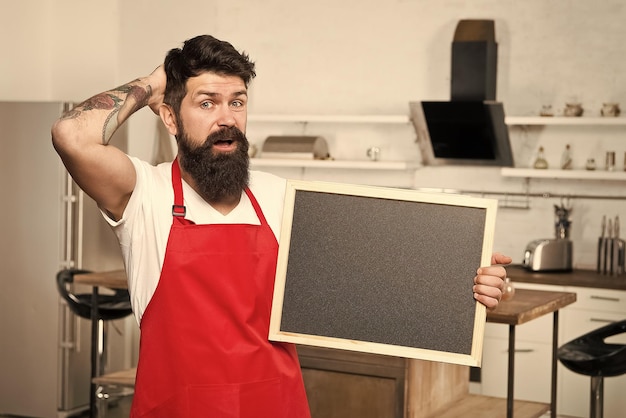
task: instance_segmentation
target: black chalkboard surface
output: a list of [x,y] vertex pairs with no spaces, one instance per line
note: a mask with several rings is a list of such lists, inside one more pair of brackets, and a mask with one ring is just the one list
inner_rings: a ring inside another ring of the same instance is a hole
[[473,299],[472,286],[477,267],[490,263],[497,201],[460,195],[342,184],[288,180],[270,327],[271,340],[476,366],[480,365],[486,310]]

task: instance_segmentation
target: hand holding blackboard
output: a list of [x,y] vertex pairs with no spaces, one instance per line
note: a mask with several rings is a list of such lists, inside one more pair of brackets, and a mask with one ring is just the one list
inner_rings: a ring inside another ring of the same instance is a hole
[[477,266],[490,266],[497,201],[442,193],[426,193],[409,190],[289,180],[287,187],[269,337],[273,340],[477,366],[480,365],[486,310],[484,304],[476,303],[472,291],[472,277],[481,282],[494,273],[502,273],[502,267],[482,267],[486,274],[476,276]]
[[501,266],[512,263],[512,258],[498,253],[493,253],[491,260],[491,266],[483,267],[479,268],[474,279],[474,298],[490,309],[494,309],[502,297],[502,293],[507,275],[505,268]]

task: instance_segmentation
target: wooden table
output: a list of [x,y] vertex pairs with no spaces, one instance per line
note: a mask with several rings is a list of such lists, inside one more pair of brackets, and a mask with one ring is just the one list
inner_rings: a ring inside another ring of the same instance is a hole
[[106,385],[110,385],[134,388],[135,384],[136,376],[136,368],[132,368],[109,373],[103,376],[99,376],[93,379],[93,383],[103,386]]
[[[501,418],[506,408],[506,417],[539,418],[549,409],[552,418],[556,418],[556,378],[558,339],[558,313],[560,309],[576,301],[576,293],[517,289],[514,296],[511,300],[501,302],[496,309],[487,313],[487,322],[505,324],[509,325],[509,348],[507,386],[507,399],[478,395],[466,394],[444,406],[427,418]],[[549,406],[543,403],[523,401],[515,401],[514,394],[515,338],[515,327],[549,313],[553,313],[553,334],[551,388],[551,402]]]
[[74,276],[74,282],[98,287],[105,287],[113,289],[128,289],[127,277],[124,270],[117,270],[113,271],[92,273],[78,274]]
[[98,357],[98,319],[99,315],[97,302],[98,298],[99,287],[105,287],[113,289],[126,289],[128,286],[126,274],[124,270],[117,270],[115,271],[78,274],[74,275],[74,282],[87,285],[92,286],[92,300],[91,319],[92,325],[91,334],[91,380],[90,401],[89,405],[90,413],[90,418],[95,418],[98,416],[97,405],[97,393],[98,384],[95,380],[98,376],[99,372]]
[[507,418],[513,418],[514,396],[515,337],[516,326],[523,324],[546,314],[553,313],[552,357],[551,384],[551,402],[550,406],[551,418],[556,418],[556,394],[558,334],[558,317],[560,309],[576,301],[576,294],[569,292],[557,292],[521,289],[517,289],[514,296],[511,300],[501,302],[495,310],[487,313],[487,322],[509,324],[509,343],[507,405]]

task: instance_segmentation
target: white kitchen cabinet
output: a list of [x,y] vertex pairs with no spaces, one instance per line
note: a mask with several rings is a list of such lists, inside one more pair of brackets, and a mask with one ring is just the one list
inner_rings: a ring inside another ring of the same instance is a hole
[[[564,310],[562,320],[563,344],[571,340],[611,322],[626,319],[626,291],[572,287],[567,290],[577,292],[577,302]],[[558,377],[559,381],[558,398],[558,410],[560,414],[578,417],[587,417],[589,413],[590,397],[590,377],[574,373],[559,364]],[[616,418],[623,417],[623,412],[626,408],[626,375],[604,378],[604,417],[609,418]],[[611,342],[626,344],[626,336],[622,335],[611,339]]]
[[[577,294],[577,302],[569,309],[578,310],[617,313],[625,316],[621,319],[626,319],[626,291],[596,288],[574,287],[569,286],[567,291],[575,291]],[[600,322],[600,324],[592,324],[597,326],[602,325],[603,319],[601,314],[591,322]],[[626,275],[624,279],[626,282]]]
[[[560,310],[559,319],[559,346],[592,330],[614,321],[626,319],[626,291],[585,287],[545,285],[513,281],[517,288],[573,292],[577,294],[577,302]],[[515,399],[549,403],[550,392],[551,348],[552,336],[552,316],[546,316],[516,327]],[[506,396],[506,371],[508,350],[507,327],[497,324],[486,324],[480,391],[481,395],[494,396]],[[557,376],[557,412],[559,416],[588,417],[590,402],[590,377],[574,373],[564,367],[559,362]],[[626,407],[626,374],[618,377],[605,378],[604,387],[604,418],[621,418]],[[626,344],[626,336],[622,335],[618,338],[612,338],[611,342]]]
[[[514,381],[515,399],[545,403],[550,404],[551,374],[551,344],[525,341],[516,338],[515,353],[515,376]],[[506,398],[507,392],[508,339],[486,337],[484,341],[481,393],[483,395]],[[546,342],[551,340],[551,331],[546,333]],[[521,330],[525,325],[521,325],[516,328]],[[501,328],[507,329],[509,328],[500,324]],[[545,317],[551,319],[552,314]],[[551,330],[551,326],[546,331]]]

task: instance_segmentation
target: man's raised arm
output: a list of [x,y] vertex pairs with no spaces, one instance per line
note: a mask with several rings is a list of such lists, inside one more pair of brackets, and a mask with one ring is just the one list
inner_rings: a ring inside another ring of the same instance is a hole
[[135,112],[149,104],[156,113],[162,102],[166,79],[162,65],[147,77],[140,78],[116,88],[93,96],[62,115],[52,127],[52,139],[54,147],[62,159],[67,169],[81,189],[94,199],[101,208],[107,211],[112,218],[116,220],[120,218],[135,186],[135,171],[131,162],[122,151],[108,144],[115,131]]

